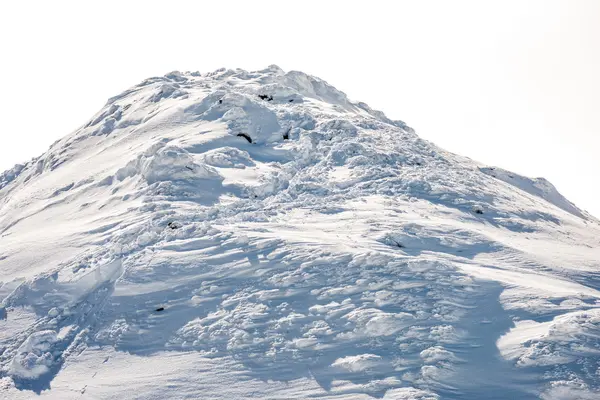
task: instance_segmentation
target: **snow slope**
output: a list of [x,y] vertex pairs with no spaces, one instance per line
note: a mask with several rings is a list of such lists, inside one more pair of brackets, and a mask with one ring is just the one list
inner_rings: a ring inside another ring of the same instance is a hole
[[175,72],[145,81],[114,98],[82,128],[55,143],[43,156],[0,174],[0,397],[13,399],[42,398],[239,399],[243,398],[404,399],[594,399],[600,396],[600,223],[562,197],[550,183],[479,165],[422,140],[402,121],[393,121],[362,103],[351,102],[346,95],[318,78],[272,66],[262,71],[220,70],[207,74]]

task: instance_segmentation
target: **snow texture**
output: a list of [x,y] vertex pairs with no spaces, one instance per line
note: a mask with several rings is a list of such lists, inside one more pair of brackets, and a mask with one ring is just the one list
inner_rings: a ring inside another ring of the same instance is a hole
[[366,104],[353,102],[322,79],[272,66],[259,71],[221,69],[210,73],[174,72],[147,80],[113,98],[81,128],[53,144],[45,154],[0,175],[0,398],[112,399],[117,398],[290,399],[595,399],[600,397],[600,222],[565,199],[549,182],[474,163],[419,138],[403,121],[392,121]]

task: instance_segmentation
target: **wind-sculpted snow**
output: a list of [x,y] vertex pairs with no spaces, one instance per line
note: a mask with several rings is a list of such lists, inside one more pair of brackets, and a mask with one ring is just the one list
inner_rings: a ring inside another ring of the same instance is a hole
[[586,213],[579,209],[560,194],[554,186],[544,178],[531,179],[499,168],[491,167],[479,168],[482,172],[515,186],[522,190],[535,196],[538,196],[546,200],[550,203],[568,212],[585,219],[590,218]]
[[82,128],[55,143],[46,154],[0,175],[0,392],[6,398],[165,398],[508,399],[591,399],[600,396],[599,310],[600,304],[600,224],[566,200],[549,183],[478,165],[421,140],[403,121],[394,121],[363,103],[352,103],[346,95],[320,79],[272,66],[262,71],[220,70],[207,74],[175,72],[149,79],[114,98]]

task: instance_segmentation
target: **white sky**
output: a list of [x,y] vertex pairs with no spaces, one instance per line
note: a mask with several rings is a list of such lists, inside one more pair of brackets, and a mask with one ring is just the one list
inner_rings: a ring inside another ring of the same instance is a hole
[[553,182],[564,195],[583,208],[600,217],[600,0],[542,0],[462,1],[458,0],[268,1],[60,1],[0,1],[0,72],[4,86],[0,98],[0,171],[43,153],[52,142],[76,129],[104,105],[106,100],[148,77],[162,75],[173,70],[209,72],[220,67],[258,69],[274,63],[286,70],[297,69],[320,77],[348,94],[352,100],[363,101],[414,128],[422,137],[456,153],[529,176],[543,176]]

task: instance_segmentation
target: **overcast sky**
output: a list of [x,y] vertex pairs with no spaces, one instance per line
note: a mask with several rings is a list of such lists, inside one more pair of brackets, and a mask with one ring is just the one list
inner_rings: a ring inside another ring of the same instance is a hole
[[286,70],[300,70],[320,77],[348,94],[352,100],[363,101],[414,128],[421,136],[453,152],[526,175],[546,177],[579,206],[600,217],[600,0],[406,1],[246,1],[53,1],[0,1],[0,71],[3,81],[0,110],[0,171],[43,153],[51,143],[79,127],[104,105],[107,99],[151,76],[162,75],[173,70],[209,72],[220,67],[258,69],[274,63]]

